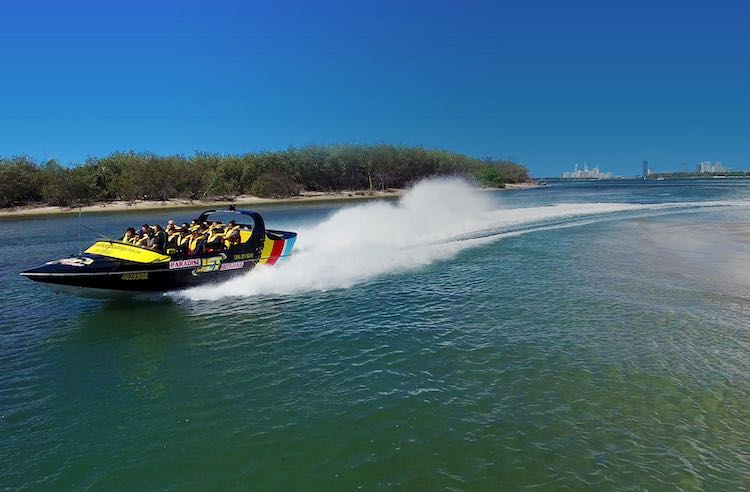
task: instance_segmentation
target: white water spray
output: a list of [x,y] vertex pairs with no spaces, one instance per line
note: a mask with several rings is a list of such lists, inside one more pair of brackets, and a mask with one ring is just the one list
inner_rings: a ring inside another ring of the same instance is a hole
[[[412,269],[452,257],[462,250],[502,238],[535,231],[571,226],[570,222],[550,225],[550,221],[631,211],[687,208],[698,204],[666,204],[652,205],[617,203],[582,203],[498,210],[497,205],[488,194],[478,191],[460,179],[435,179],[420,182],[396,203],[374,202],[343,208],[326,220],[308,229],[301,229],[291,260],[273,267],[260,266],[242,276],[218,285],[196,287],[179,294],[190,299],[217,299],[229,296],[277,295],[348,287],[379,275]],[[700,206],[727,205],[727,202],[704,202]]]

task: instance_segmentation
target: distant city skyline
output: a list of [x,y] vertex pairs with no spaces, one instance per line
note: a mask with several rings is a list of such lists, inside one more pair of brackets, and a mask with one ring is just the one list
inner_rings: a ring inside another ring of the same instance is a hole
[[574,162],[573,170],[564,171],[558,175],[542,176],[536,176],[539,178],[553,178],[557,177],[565,179],[606,179],[618,177],[630,177],[645,176],[663,173],[722,173],[734,171],[743,171],[748,170],[742,166],[729,166],[719,161],[703,161],[693,164],[684,162],[677,166],[670,167],[664,166],[655,166],[649,161],[644,160],[637,164],[639,168],[636,172],[634,165],[631,173],[616,174],[612,172],[606,172],[601,170],[601,165],[595,165],[589,169],[588,163],[580,164]]
[[573,171],[567,171],[562,173],[560,177],[564,179],[609,179],[613,177],[612,172],[602,172],[599,167],[595,166],[591,169],[588,168],[588,164],[584,163],[583,169],[579,169],[579,165],[576,163]]
[[743,171],[748,168],[745,166],[730,166],[725,164],[720,161],[702,161],[694,163],[683,162],[679,165],[669,166],[655,166],[651,163],[647,161],[642,161],[641,175],[647,175],[663,173],[718,173],[734,171]]
[[739,63],[750,51],[749,7],[743,3],[718,0],[709,5],[693,2],[532,2],[364,1],[277,2],[181,0],[113,2],[39,0],[4,4],[0,62],[5,76],[0,77],[0,156],[27,154],[38,159],[55,158],[67,164],[119,150],[150,151],[158,154],[227,153],[272,150],[309,144],[390,143],[446,149],[477,157],[509,158],[527,166],[535,177],[558,176],[573,162],[598,162],[617,175],[638,176],[641,161],[648,160],[656,170],[681,169],[684,162],[720,161],[735,169],[750,166],[749,113],[750,64]]
[[696,167],[695,172],[700,173],[719,173],[732,171],[730,167],[725,166],[720,162],[715,162],[705,161],[700,163]]

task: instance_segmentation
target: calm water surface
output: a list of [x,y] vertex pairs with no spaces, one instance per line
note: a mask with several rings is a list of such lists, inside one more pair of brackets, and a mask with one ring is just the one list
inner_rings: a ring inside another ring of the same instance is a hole
[[[694,182],[630,182],[565,184],[542,189],[488,194],[500,213],[529,210],[524,222],[475,234],[482,239],[445,257],[422,257],[414,247],[415,264],[352,278],[333,277],[321,289],[312,287],[243,297],[240,286],[149,301],[106,302],[64,297],[17,276],[20,270],[78,251],[77,216],[0,222],[0,488],[10,490],[185,490],[493,490],[535,487],[554,489],[744,490],[750,487],[750,212],[750,181],[717,180]],[[303,231],[325,223],[340,209],[367,204],[261,207],[271,226]],[[688,203],[684,208],[646,208],[586,215],[539,218],[544,205],[563,204],[566,210],[597,203],[654,205]],[[84,215],[84,224],[113,235],[131,225],[165,220],[161,213]],[[185,210],[173,213],[178,221],[196,214]],[[387,258],[388,253],[375,250],[373,258]]]

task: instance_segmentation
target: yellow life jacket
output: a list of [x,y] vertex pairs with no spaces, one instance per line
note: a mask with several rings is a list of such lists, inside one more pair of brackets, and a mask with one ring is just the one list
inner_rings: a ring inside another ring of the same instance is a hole
[[140,247],[144,246],[148,239],[149,239],[148,236],[144,235],[141,239],[138,239],[137,236],[135,238],[133,242],[133,244]]
[[241,239],[238,233],[237,237],[232,238],[232,236],[235,232],[239,232],[240,226],[237,225],[227,229],[224,234],[226,247],[230,247],[241,243]]
[[181,247],[188,245],[189,241],[191,238],[191,236],[187,234],[185,235],[177,238],[177,244],[180,248]]
[[189,237],[188,248],[188,253],[190,254],[194,254],[197,248],[199,243],[205,239],[205,237],[204,236],[200,236],[193,238],[193,236]]
[[218,233],[212,231],[209,235],[208,238],[207,242],[210,243],[212,243],[214,241],[218,238],[223,238],[224,236],[224,232]]
[[173,240],[176,245],[179,241],[180,231],[176,231],[169,235],[168,234],[167,242],[170,243],[171,243]]
[[132,244],[133,244],[136,238],[136,236],[134,235],[129,237],[127,234],[122,237],[121,242]]

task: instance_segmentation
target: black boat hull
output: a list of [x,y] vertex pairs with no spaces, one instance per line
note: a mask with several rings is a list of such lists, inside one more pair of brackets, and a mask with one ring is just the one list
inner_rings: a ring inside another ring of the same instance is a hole
[[[159,292],[184,289],[207,283],[222,281],[247,272],[256,266],[257,262],[252,260],[231,262],[225,262],[225,255],[194,259],[201,263],[191,268],[178,268],[169,270],[169,266],[157,268],[140,265],[121,265],[113,271],[100,271],[72,272],[66,269],[54,268],[39,268],[23,272],[22,275],[34,281],[59,286],[112,290],[126,292]],[[194,261],[192,260],[176,260],[180,261]]]

